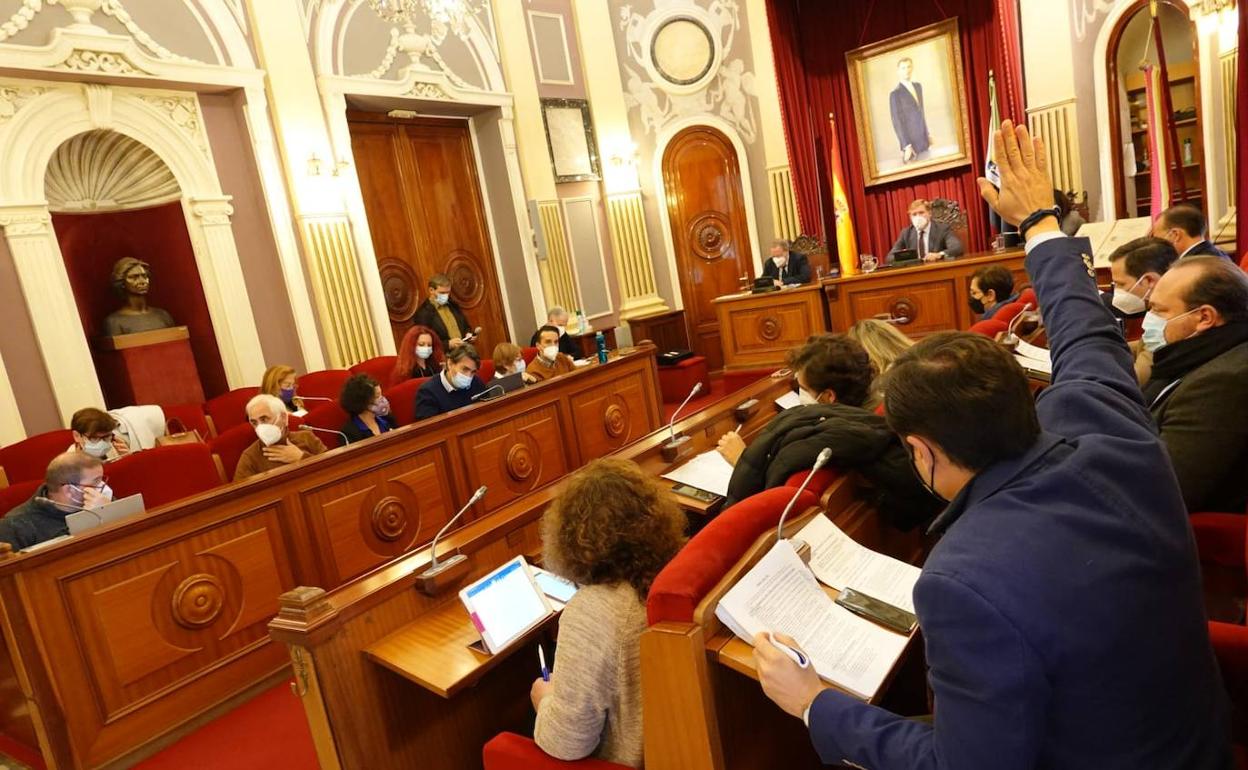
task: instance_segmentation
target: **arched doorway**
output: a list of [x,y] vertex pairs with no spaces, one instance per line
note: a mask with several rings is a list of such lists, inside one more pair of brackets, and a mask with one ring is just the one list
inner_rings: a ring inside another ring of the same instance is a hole
[[723,358],[719,328],[714,305],[714,298],[739,291],[743,275],[751,280],[754,272],[740,167],[734,146],[724,134],[708,126],[692,126],[678,133],[667,145],[662,160],[663,182],[671,232],[691,345],[696,354],[706,356],[710,369],[723,369]]
[[[1150,193],[1152,177],[1158,170],[1147,152],[1147,112],[1145,94],[1145,76],[1138,66],[1142,59],[1157,62],[1148,0],[1136,0],[1117,21],[1110,34],[1106,55],[1110,116],[1109,126],[1113,159],[1115,211],[1120,218],[1148,216],[1153,211]],[[1182,167],[1185,189],[1180,195],[1177,173],[1171,175],[1172,199],[1176,202],[1183,200],[1205,209],[1204,177],[1205,173],[1201,104],[1200,73],[1196,41],[1196,30],[1185,4],[1171,0],[1161,0],[1158,9],[1158,22],[1163,34],[1169,79],[1168,87],[1174,112],[1172,119],[1178,136],[1179,158],[1175,158],[1167,137],[1163,137],[1172,167],[1178,162]]]

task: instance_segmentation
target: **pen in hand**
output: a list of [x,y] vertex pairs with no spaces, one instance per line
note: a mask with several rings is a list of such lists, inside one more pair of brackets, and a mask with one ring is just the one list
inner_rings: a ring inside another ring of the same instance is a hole
[[550,680],[550,674],[546,662],[544,654],[544,650],[540,643],[538,645],[538,653],[542,679],[548,683]]

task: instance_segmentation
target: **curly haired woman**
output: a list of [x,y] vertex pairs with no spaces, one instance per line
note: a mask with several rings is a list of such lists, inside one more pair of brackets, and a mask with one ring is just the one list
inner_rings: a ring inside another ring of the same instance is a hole
[[552,570],[582,586],[563,611],[560,623],[556,664],[550,683],[537,678],[530,693],[537,713],[534,736],[539,747],[558,759],[575,760],[590,756],[635,767],[642,766],[643,750],[640,681],[640,637],[646,625],[645,598],[655,576],[684,543],[685,516],[660,484],[632,461],[600,458],[573,474],[543,516],[542,531],[546,563]]

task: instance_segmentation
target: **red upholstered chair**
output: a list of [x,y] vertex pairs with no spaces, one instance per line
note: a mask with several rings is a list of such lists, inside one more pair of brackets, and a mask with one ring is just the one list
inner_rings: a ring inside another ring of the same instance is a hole
[[981,334],[991,338],[995,338],[997,334],[1008,331],[1008,324],[995,318],[983,320],[977,322],[970,327],[968,331],[972,333]]
[[724,371],[722,382],[725,394],[732,393],[771,375],[777,369],[771,368],[750,370]]
[[1030,303],[1032,311],[1039,308],[1038,298],[1033,288],[1029,286],[1021,290],[1017,301],[1025,305]]
[[708,366],[703,356],[693,356],[671,366],[663,366],[658,368],[661,395],[664,403],[682,403],[696,383],[701,382],[703,387],[702,395],[710,394],[710,382]]
[[222,478],[227,482],[233,480],[234,474],[241,455],[257,438],[253,428],[248,422],[241,425],[235,425],[214,438],[209,444],[211,454],[216,458]]
[[1248,252],[1245,252],[1241,258],[1239,262],[1240,268],[1248,272]]
[[[305,414],[299,423],[323,429],[319,431],[313,431],[317,438],[321,440],[328,449],[333,449],[344,445],[343,438],[337,434],[350,417],[337,403],[323,403]],[[290,430],[298,430],[297,426],[292,425]],[[335,431],[330,433],[324,431]]]
[[415,400],[417,391],[429,378],[411,379],[383,391],[391,406],[391,413],[399,426],[415,423]]
[[221,482],[208,445],[199,443],[158,447],[126,456],[107,465],[105,472],[116,499],[142,492],[145,506],[148,510],[218,487]]
[[[1220,668],[1224,683],[1232,703],[1233,734],[1239,742],[1248,732],[1248,627],[1237,623],[1209,621],[1210,637]],[[1190,516],[1201,562],[1209,573],[1211,566],[1244,570],[1248,562],[1248,516],[1228,513],[1197,513]],[[1236,747],[1240,767],[1248,767],[1248,746],[1240,743]]]
[[989,320],[997,320],[1008,325],[1017,316],[1022,313],[1025,306],[1020,300],[1003,305],[998,312]]
[[[341,393],[343,385],[351,375],[351,371],[344,369],[331,369],[305,374],[297,378],[297,395],[301,397],[327,398],[336,403]],[[314,402],[305,405],[309,410],[316,407],[325,402]]]
[[35,435],[0,449],[0,466],[9,484],[36,479],[42,479],[52,458],[65,451],[73,442],[72,430],[62,429]]
[[6,515],[15,508],[31,498],[43,482],[41,478],[16,483],[0,490],[0,516]]
[[477,375],[479,379],[488,386],[495,373],[495,366],[492,359],[483,359],[480,363]]
[[204,406],[204,411],[212,422],[214,435],[220,436],[232,427],[247,423],[245,408],[247,403],[251,398],[259,393],[259,387],[243,387],[228,392],[207,401]]
[[[843,474],[836,469],[825,467],[815,472],[805,490],[810,492],[818,498]],[[800,488],[810,471],[805,470],[792,474],[783,487],[791,489]]]
[[512,733],[500,733],[484,745],[482,754],[484,770],[620,770],[628,766],[592,758],[588,758],[576,761],[564,761],[556,759],[545,753],[532,739]]
[[383,389],[389,386],[394,367],[398,356],[378,356],[351,366],[349,370],[352,374],[364,373],[374,378]]
[[530,346],[522,348],[522,356],[526,363],[526,365],[531,364],[533,360],[537,355],[537,348],[534,346]]
[[160,405],[165,415],[166,423],[176,419],[181,422],[185,429],[198,431],[201,438],[207,441],[213,434],[209,427],[209,423],[205,415],[203,402],[193,404],[176,404]]

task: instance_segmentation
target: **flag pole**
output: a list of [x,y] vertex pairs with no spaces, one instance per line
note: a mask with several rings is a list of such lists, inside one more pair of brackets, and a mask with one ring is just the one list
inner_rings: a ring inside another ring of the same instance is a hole
[[[1181,149],[1178,139],[1177,129],[1173,117],[1173,105],[1159,14],[1159,0],[1150,0],[1151,32],[1156,47],[1161,85],[1161,99],[1164,124],[1163,129],[1165,137],[1169,140],[1170,152],[1173,158],[1179,186],[1177,200],[1186,201],[1187,194]],[[1170,174],[1169,161],[1161,172],[1166,174],[1168,180]],[[1172,191],[1171,199],[1175,199]]]

